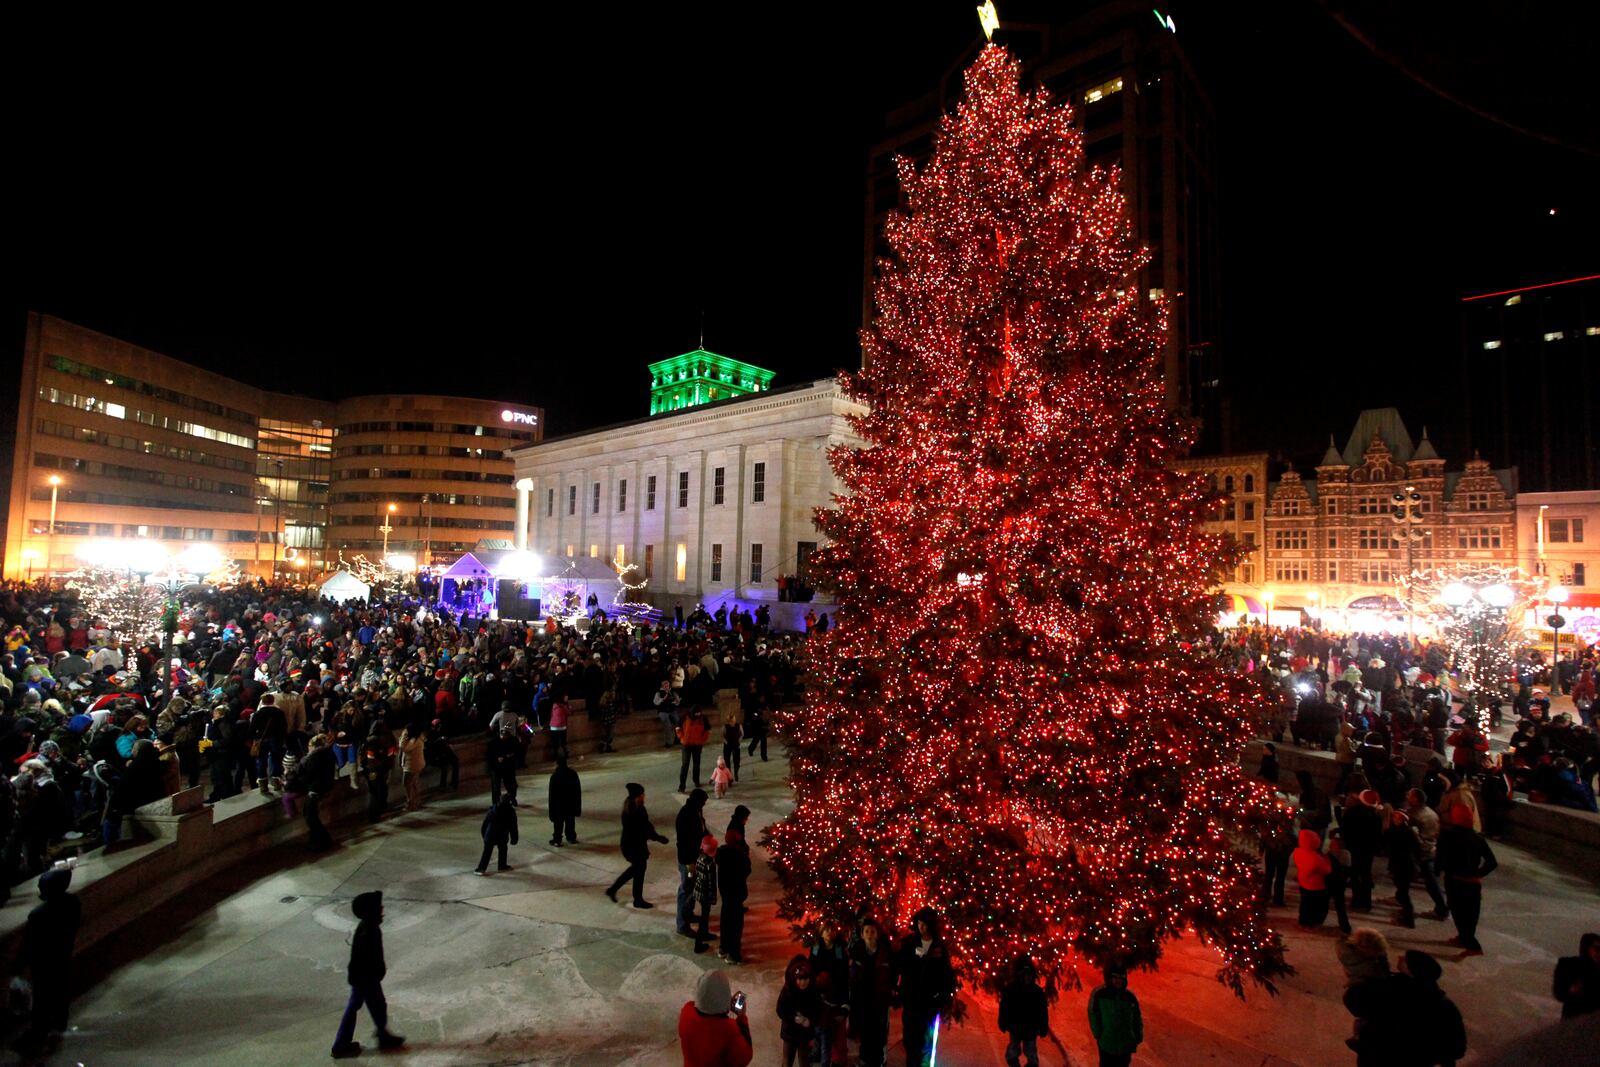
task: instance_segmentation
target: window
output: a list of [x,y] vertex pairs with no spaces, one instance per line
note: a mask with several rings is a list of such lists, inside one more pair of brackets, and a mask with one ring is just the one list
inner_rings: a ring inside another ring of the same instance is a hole
[[1503,306],[1509,307],[1517,305],[1522,302],[1522,298],[1521,294],[1515,294],[1506,299]]
[[1234,501],[1229,499],[1224,506],[1223,521],[1234,521],[1237,517],[1237,510]]
[[657,476],[652,475],[647,477],[646,494],[646,510],[654,510],[656,505]]
[[720,466],[714,468],[713,491],[713,505],[724,505],[725,493],[725,468]]
[[1366,496],[1355,499],[1355,514],[1361,515],[1384,514],[1389,510],[1388,502],[1379,496]]
[[1234,493],[1235,484],[1233,476],[1229,475],[1224,477],[1223,486],[1223,492],[1229,494]]
[[1569,584],[1575,586],[1582,586],[1586,584],[1586,564],[1581,563],[1574,563],[1571,578]]
[[552,488],[547,491],[547,517],[553,517],[554,497],[554,489]]
[[575,546],[569,543],[566,547],[566,553],[567,557],[571,558],[575,556]]
[[589,558],[598,558],[598,544],[591,544],[589,547]]
[[627,494],[627,480],[622,478],[619,482],[618,501],[618,512],[626,512]]
[[1337,498],[1329,498],[1325,501],[1327,506],[1326,511],[1329,516],[1337,516],[1339,512],[1338,504],[1339,502]]
[[1563,339],[1565,333],[1561,331],[1551,331],[1543,333],[1543,338],[1546,342],[1550,342]]
[[1256,545],[1256,535],[1254,531],[1246,531],[1243,535],[1242,543],[1247,547],[1253,549]]
[[1470,492],[1465,494],[1465,510],[1470,511],[1485,511],[1490,510],[1490,494],[1486,492]]
[[1579,518],[1552,518],[1547,520],[1547,530],[1546,539],[1551,542],[1570,543],[1581,543],[1583,539],[1583,520]]
[[1327,534],[1327,547],[1330,549],[1337,549],[1339,546],[1338,531],[1329,530]]
[[683,471],[678,473],[678,508],[687,508],[689,496],[689,472]]
[[1243,482],[1243,490],[1246,494],[1255,492],[1255,484],[1253,474],[1245,474]]
[[1389,547],[1390,539],[1385,536],[1386,531],[1381,528],[1362,528],[1357,531],[1357,548],[1365,550],[1374,550]]
[[1280,550],[1287,549],[1305,550],[1309,548],[1309,531],[1303,529],[1295,530],[1278,529],[1273,532],[1273,547]]
[[1308,581],[1310,572],[1309,563],[1304,560],[1293,560],[1289,561],[1274,561],[1273,566],[1273,580],[1281,582],[1301,582]]
[[1393,565],[1389,563],[1362,563],[1359,568],[1359,581],[1366,584],[1383,584],[1393,582],[1395,575]]
[[710,582],[718,582],[722,581],[722,544],[712,544],[710,562]]
[[1110,95],[1120,92],[1124,86],[1123,77],[1116,77],[1083,91],[1083,103],[1095,103]]
[[1487,340],[1482,343],[1483,350],[1496,350],[1500,348],[1502,343],[1501,341],[1496,339],[1497,340]]
[[1243,518],[1247,521],[1253,521],[1255,517],[1255,503],[1252,501],[1245,501],[1243,504]]
[[761,581],[763,546],[759,543],[752,543],[750,557],[750,583],[756,584]]
[[1288,516],[1297,516],[1301,514],[1301,502],[1296,499],[1282,501],[1279,506],[1281,515]]
[[576,495],[577,489],[574,484],[569,487],[569,515],[575,515],[576,501]]
[[1339,580],[1338,576],[1339,572],[1338,564],[1335,560],[1327,563],[1327,573],[1329,582],[1335,582]]
[[1501,527],[1463,527],[1458,530],[1458,547],[1465,549],[1474,549],[1497,548],[1501,547]]
[[1253,584],[1254,578],[1254,567],[1250,564],[1246,564],[1240,570],[1241,576],[1239,580],[1247,584]]
[[757,462],[753,466],[752,481],[753,487],[752,500],[755,504],[764,502],[765,492],[765,462]]
[[644,577],[648,580],[653,577],[653,565],[654,545],[646,545],[644,551]]
[[676,580],[681,583],[686,581],[687,569],[687,548],[686,543],[679,543],[676,547]]
[[626,560],[625,545],[619,542],[616,546],[614,561],[615,565],[619,570],[626,565]]
[[592,495],[591,514],[598,514],[600,509],[601,485],[598,481],[592,484]]

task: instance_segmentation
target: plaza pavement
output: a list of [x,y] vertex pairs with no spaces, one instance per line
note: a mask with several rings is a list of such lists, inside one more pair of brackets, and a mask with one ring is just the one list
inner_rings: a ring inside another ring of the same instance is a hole
[[[400,1067],[533,1064],[581,1067],[679,1067],[675,1020],[703,968],[722,965],[673,932],[674,864],[671,846],[654,846],[646,895],[659,906],[646,912],[611,903],[601,892],[624,865],[617,851],[617,819],[626,780],[642,781],[656,826],[670,837],[676,807],[677,752],[657,751],[580,759],[585,797],[579,847],[549,847],[542,770],[523,773],[520,834],[509,873],[475,876],[483,794],[437,799],[419,813],[395,815],[315,860],[295,848],[276,849],[198,890],[192,902],[123,933],[78,967],[84,989],[72,1006],[73,1029],[48,1062],[103,1067],[131,1065],[294,1067],[325,1062],[345,997],[351,898],[360,891],[385,891],[386,992],[394,1026],[410,1040],[407,1051],[380,1055],[370,1047],[371,1021],[363,1014],[357,1036],[369,1045],[362,1058]],[[1292,907],[1274,910],[1298,973],[1282,981],[1278,997],[1254,990],[1242,1003],[1214,980],[1215,957],[1191,938],[1169,950],[1158,973],[1135,973],[1131,987],[1143,1002],[1147,1041],[1133,1063],[1153,1067],[1207,1064],[1269,1066],[1353,1064],[1332,929],[1309,935],[1294,930]],[[1451,925],[1420,919],[1412,932],[1391,925],[1392,907],[1380,903],[1371,917],[1399,952],[1414,946],[1440,954],[1444,987],[1463,1008],[1470,1035],[1469,1065],[1496,1047],[1558,1020],[1548,983],[1555,955],[1573,953],[1580,933],[1600,926],[1595,885],[1505,845],[1495,845],[1503,866],[1487,883],[1482,958],[1464,959],[1445,945]],[[774,913],[777,883],[757,847],[744,965],[731,980],[748,994],[758,1065],[779,1062],[774,1006],[784,964],[795,949]],[[735,804],[752,807],[751,838],[790,807],[780,756],[745,764],[744,780],[726,799],[708,804],[709,822],[719,837]],[[992,1001],[978,998],[965,1025],[941,1034],[939,1065],[1001,1064],[1003,1045]],[[1075,1065],[1095,1063],[1084,1019],[1086,992],[1064,993],[1051,1015]],[[1050,1067],[1063,1062],[1059,1051],[1040,1047]]]

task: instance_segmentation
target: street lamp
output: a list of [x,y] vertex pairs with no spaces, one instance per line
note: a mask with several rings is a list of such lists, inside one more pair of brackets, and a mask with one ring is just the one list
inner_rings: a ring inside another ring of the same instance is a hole
[[1407,485],[1403,490],[1393,494],[1391,518],[1397,527],[1393,533],[1394,540],[1404,543],[1406,550],[1406,569],[1408,578],[1406,610],[1408,623],[1408,637],[1414,638],[1414,622],[1410,591],[1409,577],[1414,571],[1414,551],[1416,544],[1428,535],[1420,527],[1424,520],[1422,509],[1424,498],[1413,485]]
[[1271,627],[1272,621],[1272,609],[1275,598],[1275,593],[1269,589],[1264,591],[1262,595],[1266,610],[1266,624]]
[[379,529],[383,536],[383,547],[382,556],[387,559],[388,553],[388,543],[389,535],[392,530],[392,515],[397,511],[397,505],[391,502],[387,506],[387,513],[385,516],[385,523]]
[[46,574],[47,580],[53,576],[54,546],[54,540],[56,529],[56,522],[58,491],[63,479],[58,475],[51,474],[47,480],[51,488],[51,502],[47,545]]

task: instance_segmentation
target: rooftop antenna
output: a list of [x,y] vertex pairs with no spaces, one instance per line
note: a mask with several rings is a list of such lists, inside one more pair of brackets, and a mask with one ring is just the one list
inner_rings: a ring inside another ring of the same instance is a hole
[[699,350],[704,351],[704,324],[705,314],[703,305],[700,312]]

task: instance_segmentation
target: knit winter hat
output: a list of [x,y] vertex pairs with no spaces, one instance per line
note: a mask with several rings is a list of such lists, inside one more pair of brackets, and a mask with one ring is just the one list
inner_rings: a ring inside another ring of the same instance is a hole
[[1417,950],[1408,950],[1404,955],[1407,973],[1417,980],[1432,984],[1437,982],[1442,974],[1442,968],[1434,957],[1424,952]]
[[702,838],[701,845],[701,851],[708,856],[714,857],[717,850],[717,843],[714,836],[707,834]]
[[643,785],[635,782],[631,782],[626,784],[627,795],[631,798],[635,798],[643,795],[645,790]]
[[730,984],[726,974],[718,969],[703,973],[698,979],[694,1001],[696,1010],[705,1015],[724,1015],[730,1010],[731,1000]]

